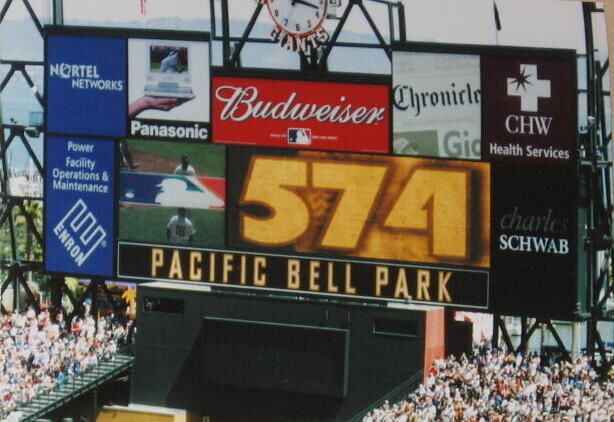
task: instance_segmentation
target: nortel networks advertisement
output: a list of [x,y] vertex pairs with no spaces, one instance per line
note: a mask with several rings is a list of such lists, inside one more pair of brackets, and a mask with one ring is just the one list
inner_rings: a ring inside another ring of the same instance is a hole
[[96,37],[79,37],[64,35],[48,35],[47,40],[47,131],[57,133],[125,137],[126,119],[126,44],[122,38]]
[[114,251],[115,239],[114,235],[115,197],[114,183],[116,142],[111,140],[48,136],[46,142],[45,160],[46,178],[45,190],[46,204],[50,205],[45,207],[45,271],[73,274],[84,274],[100,276],[114,276]]
[[47,133],[156,139],[203,142],[210,139],[210,55],[209,38],[208,33],[148,31],[117,31],[104,29],[47,27]]
[[394,51],[393,56],[393,150],[394,154],[480,160],[481,156],[481,106],[480,55],[447,54],[426,52]]

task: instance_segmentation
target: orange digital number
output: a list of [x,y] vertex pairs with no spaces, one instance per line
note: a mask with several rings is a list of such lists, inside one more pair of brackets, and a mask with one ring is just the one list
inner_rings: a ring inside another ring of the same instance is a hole
[[305,187],[307,183],[307,162],[300,160],[293,160],[285,158],[270,158],[256,157],[252,162],[247,185],[242,196],[242,202],[253,202],[262,204],[268,207],[271,212],[269,217],[259,218],[243,214],[242,219],[242,229],[244,238],[253,242],[268,245],[281,245],[290,244],[303,234],[308,226],[310,217],[308,207],[300,196],[290,190],[289,187]]
[[313,187],[318,188],[339,190],[342,194],[332,215],[327,228],[321,241],[321,246],[328,248],[355,249],[371,212],[375,204],[375,199],[381,189],[381,185],[387,170],[386,166],[371,166],[364,164],[351,164],[331,162],[327,163],[315,162],[313,166]]
[[430,246],[432,255],[440,257],[463,258],[468,257],[468,189],[470,177],[469,171],[437,168],[418,168],[411,176],[407,182],[403,191],[392,208],[384,223],[385,227],[414,230],[425,232],[430,235]]
[[[300,158],[254,156],[240,203],[259,203],[269,208],[269,217],[257,217],[241,212],[242,239],[255,243],[270,246],[288,245],[297,241],[310,226],[310,208],[303,198],[297,193],[297,189],[319,189],[340,192],[319,241],[319,247],[330,249],[356,250],[370,217],[378,212],[379,195],[383,194],[383,182],[389,169],[387,165],[363,163],[347,163],[336,161],[307,160]],[[427,234],[429,239],[429,255],[461,259],[469,257],[470,171],[462,169],[436,168],[419,168],[415,169],[406,182],[400,195],[395,199],[388,215],[384,218],[385,210],[379,210],[382,225],[389,229],[406,230]]]

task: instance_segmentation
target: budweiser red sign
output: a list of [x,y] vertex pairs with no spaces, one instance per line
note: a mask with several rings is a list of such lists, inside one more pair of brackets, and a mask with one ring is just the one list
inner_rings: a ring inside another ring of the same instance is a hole
[[219,76],[213,78],[213,116],[214,132],[213,141],[217,143],[320,149],[342,151],[355,151],[388,153],[389,149],[389,90],[386,84],[367,84],[280,80]]

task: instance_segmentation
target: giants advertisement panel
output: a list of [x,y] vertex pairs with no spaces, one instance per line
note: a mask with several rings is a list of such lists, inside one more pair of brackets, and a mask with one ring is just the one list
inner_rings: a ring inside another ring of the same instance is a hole
[[114,204],[115,192],[114,185],[116,144],[113,140],[59,137],[49,136],[47,140],[45,156],[46,181],[45,188],[45,198],[49,206],[45,206],[45,271],[75,274],[84,274],[109,277],[114,275],[114,255],[115,239],[114,232],[115,210]]
[[490,264],[490,167],[487,163],[386,156],[353,155],[306,151],[290,151],[274,154],[256,149],[230,149],[229,158],[229,174],[228,245],[233,248],[257,248],[272,251],[296,252],[441,264],[450,264],[488,268]]
[[475,54],[446,54],[430,52],[393,51],[393,150],[394,154],[480,160],[482,98],[480,76],[480,56]]
[[409,299],[414,302],[482,309],[488,308],[489,279],[487,270],[477,270],[410,265],[400,263],[347,260],[301,256],[290,256],[223,250],[216,250],[141,244],[129,242],[120,242],[118,253],[118,276],[127,279],[146,280],[150,279],[204,283],[214,287],[237,289],[248,289],[287,294],[309,294],[319,296],[332,296],[355,300],[373,300],[399,302],[404,303]]
[[[517,315],[542,315],[554,318],[568,318],[576,309],[577,257],[577,198],[573,187],[577,185],[576,167],[550,167],[497,163],[493,167],[493,193],[492,212],[493,216],[492,259],[493,294],[491,302],[492,309],[502,314]],[[543,302],[550,297],[557,297],[556,301]]]
[[517,57],[483,56],[483,66],[485,101],[485,134],[483,146],[483,156],[490,161],[500,161],[562,165],[574,165],[576,155],[577,102],[576,83],[576,62],[575,51],[568,54],[560,53],[556,55],[542,53]]
[[215,131],[213,141],[217,143],[347,151],[389,153],[390,120],[389,111],[389,81],[378,82],[374,79],[350,82],[310,81],[279,78],[272,79],[269,72],[268,79],[218,75],[213,77],[212,87],[213,103],[212,108]]

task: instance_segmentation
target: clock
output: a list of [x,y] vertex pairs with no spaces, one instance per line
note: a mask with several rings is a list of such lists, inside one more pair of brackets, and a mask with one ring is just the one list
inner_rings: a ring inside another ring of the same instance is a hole
[[304,37],[317,31],[326,16],[328,3],[329,0],[268,0],[267,5],[270,15],[277,26],[283,31],[291,35],[299,37]]

